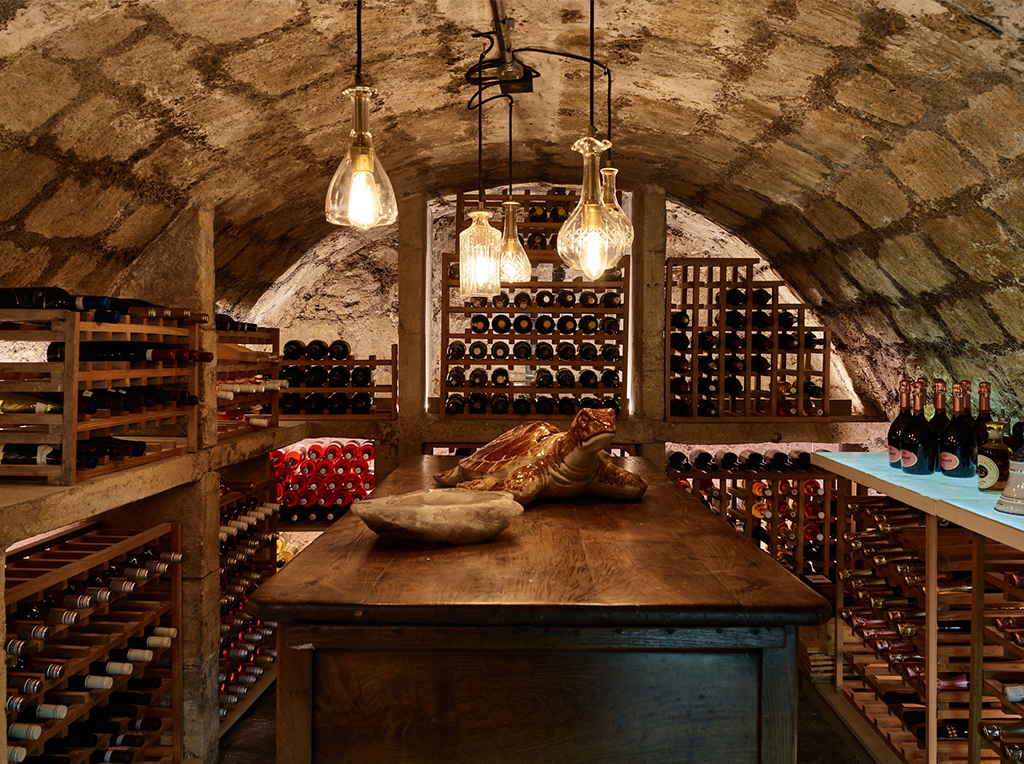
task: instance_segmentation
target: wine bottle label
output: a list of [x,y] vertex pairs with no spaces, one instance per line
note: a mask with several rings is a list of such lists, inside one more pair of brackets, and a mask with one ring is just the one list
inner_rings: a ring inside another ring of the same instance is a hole
[[55,449],[48,445],[41,445],[37,447],[36,458],[36,464],[43,466],[47,464],[47,456]]
[[901,462],[901,453],[900,449],[890,445],[889,448],[889,462],[894,464],[895,463]]
[[906,450],[901,450],[901,460],[903,468],[910,468],[917,464],[918,460],[917,454]]
[[988,490],[994,487],[999,481],[999,467],[988,455],[978,454],[977,465],[978,486],[980,490]]
[[943,471],[950,471],[955,469],[959,466],[960,461],[956,455],[948,452],[940,452],[939,459],[940,466]]

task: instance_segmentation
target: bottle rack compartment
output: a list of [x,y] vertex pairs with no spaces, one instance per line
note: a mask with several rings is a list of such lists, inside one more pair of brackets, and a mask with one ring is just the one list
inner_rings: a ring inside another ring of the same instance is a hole
[[[953,525],[937,527],[934,548],[929,544],[925,515],[886,497],[854,494],[848,486],[842,489],[848,499],[839,509],[841,531],[839,573],[843,585],[837,591],[837,611],[845,618],[837,635],[835,676],[843,676],[838,688],[863,719],[867,720],[897,757],[906,762],[926,762],[931,751],[938,761],[998,761],[1002,752],[998,742],[986,740],[968,721],[975,712],[981,723],[1021,722],[1024,706],[1008,701],[996,676],[1018,675],[1024,653],[996,627],[997,617],[1024,616],[1024,601],[1019,600],[1002,573],[988,573],[984,579],[984,615],[975,611],[977,594],[972,534]],[[999,569],[1024,570],[1024,553],[989,541],[985,546],[986,563]],[[930,634],[927,620],[919,614],[929,612],[926,561],[934,553],[936,571],[937,632]],[[934,638],[936,673],[931,674],[924,659],[906,659],[907,655],[929,656],[929,646]],[[916,693],[916,702],[886,703],[885,693]],[[972,654],[983,649],[983,677],[972,672]],[[939,720],[937,738],[928,739],[926,721],[933,713]],[[914,604],[885,604],[898,588],[899,597],[914,597]],[[980,759],[970,753],[972,737],[981,747]],[[929,706],[928,692],[934,682],[934,705]],[[976,694],[968,689],[976,683],[983,689]],[[875,588],[876,600],[864,592]],[[892,545],[903,551],[884,552]],[[981,647],[980,633],[989,644]],[[947,727],[955,733],[946,739]],[[881,526],[890,517],[889,528]]]
[[289,531],[322,530],[335,522],[348,512],[353,503],[366,498],[375,488],[375,454],[372,440],[358,439],[328,438],[309,443],[305,441],[270,453],[271,473],[278,480],[277,499],[281,505],[280,527]]
[[[324,421],[350,421],[393,420],[397,418],[398,400],[398,344],[392,344],[390,358],[378,358],[374,354],[365,359],[348,358],[343,360],[324,359],[317,361],[302,359],[282,361],[281,371],[286,367],[298,367],[303,369],[313,366],[328,368],[345,367],[352,369],[359,367],[367,367],[371,370],[374,383],[367,386],[353,386],[350,381],[345,385],[332,386],[328,384],[321,386],[309,386],[303,384],[286,388],[283,393],[304,396],[311,393],[319,393],[327,397],[336,393],[351,395],[363,392],[372,398],[370,413],[353,413],[349,411],[343,414],[311,414],[301,413],[280,415],[282,420]],[[390,381],[379,381],[382,372]]]
[[[47,742],[63,734],[72,723],[84,721],[115,693],[126,689],[130,679],[145,676],[160,682],[158,688],[139,691],[152,696],[151,704],[141,709],[144,716],[161,719],[158,729],[136,732],[146,739],[142,746],[123,749],[133,753],[135,761],[181,761],[181,743],[175,722],[181,715],[180,644],[176,637],[170,647],[153,648],[153,660],[136,664],[132,675],[114,677],[111,689],[67,691],[69,678],[89,671],[90,663],[103,659],[111,650],[124,647],[128,639],[142,635],[148,627],[160,624],[180,630],[180,568],[171,563],[165,573],[151,572],[148,580],[136,582],[132,593],[114,593],[110,602],[78,610],[78,622],[71,626],[53,626],[45,641],[27,640],[26,652],[30,658],[64,665],[64,674],[58,679],[44,679],[40,693],[26,695],[31,707],[41,701],[67,706],[66,716],[59,720],[32,720],[43,728],[38,740],[7,739],[8,750],[21,747],[29,757],[42,753]],[[162,551],[181,552],[177,526],[165,524],[141,531],[104,528],[96,523],[85,523],[13,546],[7,553],[5,601],[8,626],[18,619],[15,615],[23,604],[41,599],[44,592],[68,588],[69,583],[104,570],[112,562],[122,561],[145,547],[157,547]],[[70,751],[72,762],[88,762],[93,749],[107,749],[110,735],[98,734],[98,745]],[[8,678],[21,675],[10,668],[19,658],[7,655]]]
[[[277,510],[264,518],[222,541],[220,561],[221,572],[222,622],[225,617],[243,617],[233,615],[240,611],[246,596],[273,575],[277,558]],[[267,479],[244,487],[231,489],[221,495],[219,502],[222,527],[234,517],[251,509],[254,504],[274,503],[273,493],[277,480]],[[221,705],[225,713],[220,720],[219,736],[223,737],[276,679],[277,667],[272,654],[263,653],[268,662],[261,664],[262,672],[235,705]],[[240,595],[230,593],[223,588],[223,582],[231,579],[247,568],[265,572],[258,582],[250,582],[247,593]],[[225,651],[233,637],[222,631],[221,638],[221,657],[218,665],[219,673],[234,678],[237,671],[247,661],[226,656]],[[263,638],[263,646],[276,647],[274,634],[269,634]],[[246,620],[252,626],[263,626],[258,620]],[[234,637],[241,632],[244,625],[237,628]]]
[[[79,395],[86,391],[101,392],[111,388],[158,387],[195,395],[199,373],[197,363],[108,361],[104,362],[79,362],[79,343],[85,341],[123,341],[167,344],[189,350],[198,349],[198,329],[196,325],[179,326],[174,320],[124,316],[119,324],[92,322],[90,314],[52,310],[0,310],[0,341],[64,342],[65,362],[0,363],[0,392],[44,395],[61,402],[61,413],[4,414],[0,427],[2,442],[48,446],[61,452],[61,464],[40,464],[0,465],[0,477],[22,477],[44,479],[51,485],[70,485],[81,480],[196,450],[198,435],[197,407],[175,402],[138,406],[130,410],[102,408],[88,415],[79,411]],[[147,442],[145,453],[137,456],[96,456],[96,467],[78,466],[79,443],[102,435]],[[184,427],[184,435],[145,432],[147,428]]]
[[[249,417],[234,419],[220,419],[225,412],[233,411],[256,415],[258,422],[266,421],[266,426],[275,427],[280,423],[279,391],[267,389],[262,392],[250,393],[235,392],[232,400],[217,399],[217,436],[219,440],[252,432],[263,427],[252,424]],[[238,382],[260,379],[277,380],[280,363],[274,362],[221,361],[218,357],[216,375],[218,384],[234,381]],[[259,327],[254,331],[217,330],[217,342],[248,346],[266,347],[269,356],[277,356],[280,352],[280,329]]]
[[[848,407],[830,400],[830,362],[831,332],[827,327],[807,326],[806,305],[782,303],[778,292],[783,282],[759,281],[754,278],[755,259],[672,258],[667,261],[666,335],[665,340],[666,363],[665,386],[667,422],[701,421],[791,421],[795,417],[812,417],[823,420]],[[744,290],[746,303],[731,305],[725,297],[730,289]],[[725,325],[726,315],[733,311],[742,315],[743,324],[735,327]],[[767,326],[755,326],[752,317],[760,310],[771,320]],[[725,361],[730,358],[739,359],[743,369],[726,369]],[[673,347],[673,334],[685,336],[685,347]],[[781,325],[780,315],[788,313],[794,317],[793,325]],[[688,318],[684,326],[672,324],[676,313]],[[755,346],[755,337],[765,337],[769,345],[761,349]],[[768,298],[755,305],[754,294],[759,289]],[[718,368],[700,368],[700,363],[714,359]],[[725,340],[734,335],[742,344],[732,348]],[[755,369],[756,359],[769,363],[765,370]],[[701,388],[701,380],[714,383],[715,389]],[[702,342],[702,333],[712,334],[711,343]],[[726,390],[727,384],[740,386],[738,390]],[[811,347],[811,338],[820,344]]]

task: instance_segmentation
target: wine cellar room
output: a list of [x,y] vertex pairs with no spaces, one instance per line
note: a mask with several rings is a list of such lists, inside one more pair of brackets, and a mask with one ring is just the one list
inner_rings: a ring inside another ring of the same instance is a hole
[[562,0],[11,0],[0,4],[0,515],[8,761],[28,764],[425,762],[760,762],[917,764],[1024,761],[1024,148],[1024,16],[1016,0]]

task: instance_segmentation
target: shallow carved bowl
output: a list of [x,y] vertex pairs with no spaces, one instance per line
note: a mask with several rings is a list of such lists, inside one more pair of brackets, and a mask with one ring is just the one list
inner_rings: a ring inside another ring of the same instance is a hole
[[455,544],[479,543],[493,537],[509,526],[514,519],[523,513],[523,506],[515,501],[510,492],[485,492],[454,488],[415,491],[405,494],[365,500],[352,505],[351,512],[361,519],[371,530],[383,537],[407,539]]

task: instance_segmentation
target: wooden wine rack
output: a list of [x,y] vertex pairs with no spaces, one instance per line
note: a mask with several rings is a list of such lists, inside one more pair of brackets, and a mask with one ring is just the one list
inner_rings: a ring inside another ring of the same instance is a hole
[[[794,417],[812,416],[825,422],[835,413],[849,413],[848,401],[836,407],[830,399],[831,329],[809,325],[808,305],[782,303],[778,291],[785,283],[754,279],[755,259],[670,258],[667,263],[665,354],[666,358],[665,389],[667,422],[730,420],[734,422],[792,421]],[[726,292],[732,288],[746,291],[746,304],[731,305],[726,302]],[[745,314],[744,326],[727,327],[723,319],[730,310]],[[760,288],[770,293],[772,299],[766,305],[754,305],[752,293]],[[672,333],[683,333],[689,341],[686,350],[672,349]],[[770,326],[756,327],[752,318],[759,310],[771,317]],[[743,371],[726,370],[724,360],[734,355],[743,363]],[[690,319],[686,328],[673,328],[672,317],[679,312]],[[797,318],[794,326],[781,326],[779,316],[786,311]],[[742,385],[742,391],[732,395],[725,390],[727,378]],[[673,371],[673,355],[689,363],[689,370]],[[741,347],[726,347],[726,335],[735,335],[743,341]],[[808,383],[822,387],[822,395],[810,396],[804,391]],[[766,360],[770,366],[765,372],[754,371],[754,359]],[[699,368],[699,364],[713,359],[719,367],[709,372]],[[700,388],[703,380],[715,384],[716,390],[705,395]],[[759,350],[755,345],[755,337],[765,337],[767,346]],[[713,404],[716,414],[700,413],[707,403]],[[797,341],[796,350],[785,347],[783,338]],[[688,387],[679,394],[673,391],[673,383]],[[700,341],[702,333],[713,338],[710,344]],[[814,348],[808,346],[812,338],[822,343]],[[795,387],[795,393],[783,392],[787,387]]]
[[[173,764],[182,761],[182,743],[178,721],[182,712],[181,671],[181,649],[180,566],[172,564],[164,575],[152,573],[147,581],[137,581],[133,593],[115,594],[110,602],[79,611],[76,626],[54,626],[45,642],[30,642],[31,655],[65,665],[62,679],[45,679],[42,690],[30,700],[67,705],[68,712],[63,720],[35,721],[44,728],[38,740],[7,740],[7,746],[25,748],[29,757],[39,755],[48,741],[65,733],[70,724],[86,720],[95,707],[107,703],[112,693],[125,690],[130,676],[116,676],[110,690],[67,691],[69,677],[88,672],[89,663],[100,660],[111,650],[124,647],[128,639],[142,635],[147,627],[159,624],[180,630],[171,647],[154,650],[153,662],[137,665],[133,675],[162,679],[159,689],[145,692],[154,696],[154,703],[145,709],[145,716],[161,719],[160,729],[135,733],[145,737],[144,745],[126,750],[134,753],[134,761]],[[107,528],[95,523],[84,523],[18,544],[7,550],[5,596],[8,625],[23,602],[43,599],[43,592],[66,589],[69,584],[104,571],[111,562],[121,561],[148,546],[158,546],[164,551],[180,551],[179,526],[164,524],[140,531]],[[71,750],[71,764],[87,763],[94,748]],[[107,749],[108,735],[98,735],[98,749]],[[9,677],[16,657],[6,656]]]
[[[222,552],[220,562],[222,584],[225,577],[229,577],[243,565],[254,565],[268,568],[272,571],[276,566],[277,555],[276,548],[277,516],[276,512],[248,530],[247,533],[271,534],[274,538],[262,540],[251,556],[243,562],[231,562],[223,553],[225,544],[222,543]],[[227,708],[227,714],[220,722],[219,734],[222,738],[258,699],[277,678],[277,663],[263,664],[263,673],[238,703]],[[233,490],[221,495],[219,503],[222,522],[237,508],[253,500],[269,503],[276,503],[273,496],[276,480],[266,479],[243,490]],[[233,669],[237,667],[239,661],[223,657],[223,651],[219,663],[219,673],[230,675]],[[269,637],[264,640],[265,645],[276,647],[276,639]],[[230,637],[222,634],[221,645],[222,651]],[[261,581],[265,581],[274,573],[268,572]],[[221,597],[229,595],[222,587]],[[244,597],[239,597],[240,601],[244,604]],[[222,620],[224,616],[224,607],[222,607]]]
[[[350,395],[364,392],[372,398],[371,412],[364,414],[331,414],[311,415],[302,413],[281,415],[281,420],[339,421],[395,420],[398,414],[398,345],[394,343],[391,347],[391,357],[380,359],[373,355],[366,359],[347,358],[343,360],[324,359],[317,362],[304,359],[285,361],[283,365],[305,368],[311,366],[321,366],[327,369],[338,366],[351,368],[366,367],[372,371],[374,384],[364,387],[357,387],[350,384],[336,387],[308,387],[304,384],[297,387],[288,387],[284,394],[296,394],[302,396],[311,393],[320,393],[327,397],[335,393],[344,393]],[[385,383],[378,379],[382,372],[388,379]]]
[[[0,363],[0,392],[39,393],[62,398],[62,414],[5,414],[0,422],[0,438],[3,442],[48,445],[63,452],[61,465],[0,465],[0,478],[13,477],[43,478],[50,484],[71,485],[75,482],[187,452],[196,452],[198,437],[197,407],[172,402],[125,412],[100,409],[95,415],[80,414],[78,398],[81,390],[176,385],[195,395],[199,372],[198,364],[169,362],[78,362],[80,341],[127,341],[171,344],[190,349],[198,348],[198,329],[196,325],[180,326],[173,320],[124,316],[118,324],[91,321],[92,314],[53,310],[0,310],[0,341],[44,343],[65,342],[65,362]],[[77,443],[95,436],[112,436],[145,441],[148,449],[139,457],[99,457],[95,469],[76,469]],[[185,426],[185,436],[162,436],[146,429],[172,425]],[[40,343],[40,355],[46,349]]]
[[[621,279],[589,281],[577,271],[566,269],[566,281],[553,281],[548,269],[562,265],[556,249],[550,246],[551,237],[562,226],[561,222],[527,222],[518,223],[517,229],[524,242],[532,233],[545,236],[545,249],[525,249],[533,267],[531,281],[520,283],[502,283],[502,291],[509,299],[509,305],[497,308],[489,299],[486,305],[476,306],[459,295],[459,279],[451,277],[459,262],[459,252],[443,254],[442,262],[440,418],[512,420],[548,419],[572,419],[557,411],[557,401],[564,397],[574,400],[578,411],[580,402],[586,398],[613,399],[619,406],[618,418],[625,416],[627,406],[630,258],[625,255],[612,271],[621,275]],[[535,327],[530,333],[498,332],[472,333],[468,324],[472,315],[494,316],[505,315],[512,321],[519,315],[527,315],[534,319],[544,314],[556,321],[562,315],[582,316],[613,317],[619,322],[619,332],[614,334],[577,332],[562,335],[556,328],[551,334],[538,333]],[[554,377],[561,369],[569,369],[578,377],[580,370],[591,369],[599,375],[606,370],[617,371],[620,387],[579,387],[578,379],[574,388],[539,387],[527,381],[540,369],[548,369]],[[599,352],[604,344],[614,345],[619,351],[619,361],[583,360],[578,356],[566,362],[556,355],[548,361],[536,358],[535,351],[537,343],[548,342],[554,348],[561,341],[571,342],[578,350],[582,343],[593,343]],[[570,212],[579,199],[576,195],[528,194],[484,195],[485,204],[493,210],[509,197],[528,211],[531,206],[563,204]],[[488,410],[483,413],[447,413],[445,404],[453,394],[463,395],[467,402],[472,393],[482,393],[488,397]],[[488,345],[486,358],[450,360],[446,351],[452,341],[461,341],[468,346],[477,340]],[[511,380],[508,387],[494,386],[489,379],[485,386],[468,387],[469,372],[480,367],[490,375],[494,369],[507,369]],[[542,291],[556,293],[568,290],[578,298],[573,308],[564,308],[557,303],[544,307],[536,306],[536,294]],[[456,200],[457,232],[468,228],[467,211],[476,206],[478,194],[459,191]],[[578,297],[584,292],[617,293],[620,299],[619,307],[581,306]],[[490,413],[489,402],[493,394],[506,394],[509,399],[509,412],[505,414]],[[467,386],[458,388],[448,385],[448,371],[456,367],[466,370]],[[532,357],[520,360],[513,357],[510,347],[520,340],[531,343]],[[522,396],[531,399],[531,414],[521,415],[512,412],[513,402]],[[556,404],[553,414],[536,413],[536,402],[539,397],[548,397]],[[493,359],[492,348],[497,341],[510,345],[509,357],[502,359]],[[520,292],[531,293],[532,303],[530,308],[517,308],[512,299]]]
[[[232,401],[217,399],[218,412],[237,409],[248,410],[255,407],[262,407],[264,412],[260,415],[269,420],[272,427],[278,426],[280,418],[279,407],[279,390],[267,390],[260,393],[235,393]],[[280,353],[280,329],[259,327],[254,331],[217,330],[217,342],[257,347],[274,356]],[[259,363],[236,361],[222,361],[218,359],[216,373],[218,382],[261,376],[271,380],[277,380],[280,364],[275,362]],[[217,420],[218,440],[254,431],[254,427],[245,420]]]

